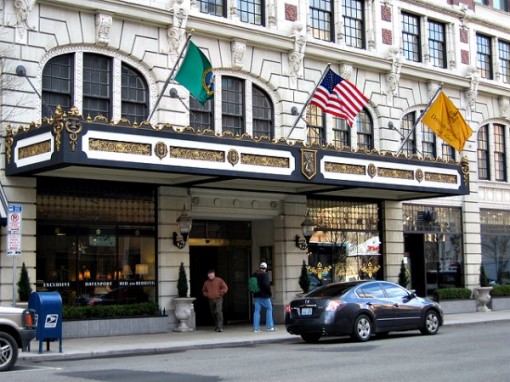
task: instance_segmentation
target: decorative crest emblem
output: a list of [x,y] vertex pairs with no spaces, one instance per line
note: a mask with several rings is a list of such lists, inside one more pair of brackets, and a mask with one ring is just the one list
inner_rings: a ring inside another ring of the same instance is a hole
[[301,149],[301,170],[303,175],[309,180],[315,176],[317,172],[317,150]]

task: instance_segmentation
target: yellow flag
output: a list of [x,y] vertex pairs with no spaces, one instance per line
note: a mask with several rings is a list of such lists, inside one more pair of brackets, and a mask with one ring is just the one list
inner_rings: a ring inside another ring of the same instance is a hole
[[473,132],[451,100],[441,91],[436,100],[425,114],[422,121],[425,124],[438,136],[444,141],[456,149],[460,152],[463,150],[465,143],[469,138]]

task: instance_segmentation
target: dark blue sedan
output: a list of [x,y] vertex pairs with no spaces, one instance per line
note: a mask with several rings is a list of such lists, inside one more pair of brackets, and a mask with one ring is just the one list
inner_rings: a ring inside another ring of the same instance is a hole
[[285,322],[287,331],[291,334],[300,335],[305,342],[316,342],[323,336],[332,336],[349,335],[358,341],[368,341],[373,334],[383,336],[392,331],[419,330],[424,334],[432,335],[437,333],[443,322],[443,312],[439,304],[433,301],[418,297],[415,293],[391,282],[374,280],[369,280],[330,284],[320,287],[287,305],[285,311]]

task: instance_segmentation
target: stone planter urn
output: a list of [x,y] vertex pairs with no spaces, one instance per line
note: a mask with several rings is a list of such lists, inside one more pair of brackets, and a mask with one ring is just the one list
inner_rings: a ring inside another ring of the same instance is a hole
[[174,330],[174,332],[189,332],[194,330],[191,328],[186,324],[186,320],[188,320],[191,316],[192,309],[192,305],[195,300],[195,297],[180,297],[174,299],[175,305],[176,305],[175,310],[175,316],[179,322],[178,326]]
[[490,291],[492,290],[492,287],[475,287],[473,293],[474,296],[477,302],[477,312],[488,312],[492,310],[487,307],[487,305],[491,299]]

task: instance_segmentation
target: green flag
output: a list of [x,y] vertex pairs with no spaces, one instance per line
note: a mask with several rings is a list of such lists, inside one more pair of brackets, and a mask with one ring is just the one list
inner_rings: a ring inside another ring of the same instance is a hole
[[202,52],[194,43],[190,41],[186,55],[178,72],[174,79],[183,86],[202,104],[203,104],[214,95],[213,82],[213,74],[211,64],[207,58]]

